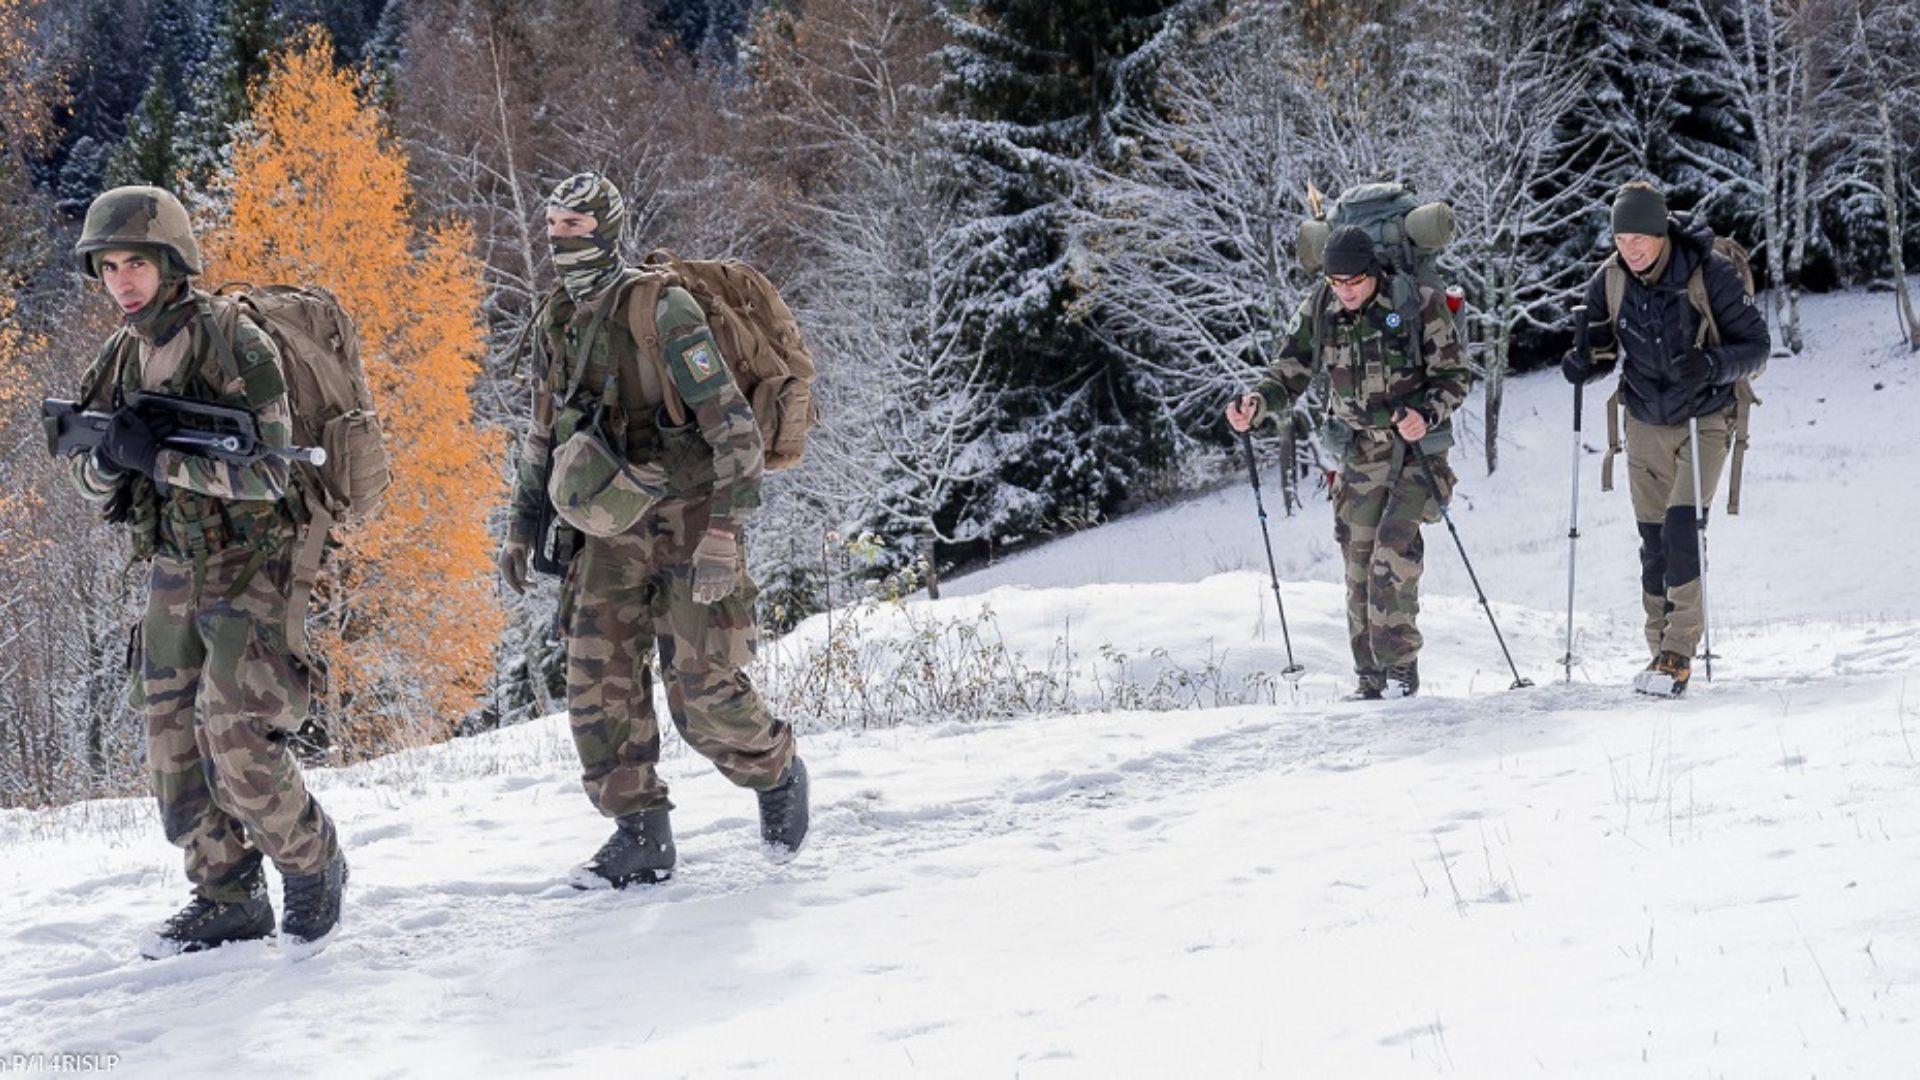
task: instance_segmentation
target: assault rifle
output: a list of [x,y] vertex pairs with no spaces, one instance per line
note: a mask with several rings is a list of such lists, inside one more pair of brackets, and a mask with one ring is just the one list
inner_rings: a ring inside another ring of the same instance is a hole
[[[242,466],[268,456],[321,467],[328,457],[323,447],[271,447],[260,440],[256,415],[249,409],[159,393],[128,393],[125,404],[153,429],[161,446]],[[92,452],[105,441],[114,413],[83,410],[78,402],[51,398],[43,400],[42,417],[50,454],[60,457]]]
[[533,571],[557,577],[565,577],[570,564],[583,545],[581,534],[559,518],[555,507],[546,493],[553,469],[552,451],[550,446],[540,474],[540,510],[535,519],[534,539],[530,561]]

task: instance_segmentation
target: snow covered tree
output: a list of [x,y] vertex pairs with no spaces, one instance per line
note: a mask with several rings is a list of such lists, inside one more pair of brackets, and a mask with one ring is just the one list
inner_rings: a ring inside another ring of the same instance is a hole
[[1592,270],[1587,239],[1605,204],[1609,176],[1620,154],[1597,133],[1570,123],[1595,89],[1599,71],[1575,48],[1564,10],[1549,2],[1514,0],[1455,17],[1437,54],[1446,58],[1438,128],[1449,144],[1436,158],[1443,175],[1438,188],[1453,204],[1460,233],[1449,258],[1475,307],[1469,322],[1484,388],[1484,458],[1489,474],[1497,469],[1503,387],[1520,333],[1548,331],[1563,323],[1568,297],[1579,290]]
[[[1090,166],[1074,222],[1079,278],[1089,287],[1080,301],[1096,334],[1127,359],[1151,397],[1167,412],[1187,454],[1195,438],[1221,438],[1221,404],[1244,390],[1274,359],[1304,284],[1294,251],[1297,226],[1308,213],[1311,150],[1301,129],[1311,124],[1312,66],[1291,13],[1270,4],[1253,6],[1206,30],[1171,54],[1148,108],[1131,109],[1115,126],[1125,148],[1112,168]],[[1284,506],[1294,507],[1296,469],[1284,469]],[[1289,438],[1288,461],[1299,453]]]
[[1897,316],[1910,349],[1920,352],[1920,323],[1916,319],[1907,273],[1903,201],[1913,185],[1911,178],[1902,179],[1901,158],[1914,159],[1912,148],[1920,137],[1920,72],[1911,61],[1920,47],[1920,9],[1911,4],[1878,0],[1851,0],[1841,18],[1851,15],[1851,62],[1847,83],[1851,98],[1865,103],[1868,116],[1856,148],[1857,173],[1878,199]]
[[1160,54],[1207,5],[1189,0],[1126,0],[1120,3],[977,0],[949,20],[956,43],[947,50],[949,88],[960,113],[946,127],[968,183],[983,195],[985,211],[969,233],[965,259],[971,301],[963,317],[970,346],[984,352],[994,379],[1007,391],[992,442],[1001,469],[994,481],[967,492],[963,531],[1010,540],[1063,524],[1092,523],[1119,505],[1134,481],[1169,458],[1166,428],[1124,355],[1107,346],[1073,311],[1084,286],[1075,277],[1071,244],[1072,202],[1091,165],[1112,162],[1120,148],[1115,127]]
[[[763,21],[755,38],[760,93],[780,102],[784,141],[797,155],[812,157],[792,229],[803,255],[797,280],[808,341],[818,355],[832,358],[815,389],[831,422],[814,442],[786,497],[817,511],[797,514],[770,507],[768,531],[828,525],[904,539],[875,570],[888,573],[924,559],[937,596],[938,545],[975,539],[954,529],[956,491],[991,477],[996,465],[981,443],[999,407],[985,357],[960,330],[970,279],[960,271],[976,210],[939,138],[932,107],[939,83],[939,50],[946,41],[941,22],[914,0],[816,0],[797,20]],[[812,547],[774,540],[773,551]]]
[[126,134],[116,147],[107,165],[104,182],[106,186],[145,184],[171,188],[176,185],[179,164],[174,145],[178,116],[169,87],[169,71],[157,63],[149,76],[148,86],[137,110],[128,121]]

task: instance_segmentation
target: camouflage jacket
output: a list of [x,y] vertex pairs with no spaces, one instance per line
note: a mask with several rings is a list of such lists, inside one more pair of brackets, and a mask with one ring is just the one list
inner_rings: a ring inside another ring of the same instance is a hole
[[[88,454],[74,459],[70,467],[75,486],[87,500],[103,506],[123,493],[136,559],[158,552],[187,557],[242,542],[268,552],[291,540],[295,518],[290,499],[290,469],[284,458],[266,456],[244,466],[164,447],[155,460],[162,482],[106,468]],[[195,316],[166,344],[157,346],[123,329],[109,338],[82,382],[80,401],[87,409],[111,411],[136,390],[160,391],[253,410],[262,442],[271,447],[292,445],[291,412],[278,348],[267,334],[243,315],[235,327],[232,353],[239,371],[227,371],[211,335],[217,332],[209,318]],[[180,303],[206,303],[206,294],[191,290]]]
[[1284,415],[1293,399],[1305,392],[1317,366],[1324,365],[1329,375],[1330,415],[1357,433],[1385,432],[1393,426],[1395,410],[1402,405],[1422,412],[1432,428],[1444,424],[1465,399],[1471,378],[1443,295],[1427,291],[1423,296],[1420,355],[1411,355],[1401,316],[1388,302],[1385,281],[1358,311],[1347,312],[1332,295],[1326,296],[1325,337],[1314,357],[1314,302],[1326,290],[1316,289],[1297,307],[1278,356],[1255,390],[1264,400],[1268,415]]
[[659,290],[654,313],[655,330],[668,374],[690,414],[686,427],[674,428],[663,408],[666,398],[657,369],[635,341],[631,305],[647,289],[621,286],[619,309],[608,313],[594,333],[595,305],[578,306],[561,291],[544,307],[538,332],[531,423],[517,463],[514,505],[522,514],[539,509],[545,500],[544,473],[551,446],[606,397],[610,397],[601,422],[606,437],[635,464],[658,464],[667,471],[668,502],[708,502],[712,526],[735,527],[759,504],[764,458],[760,435],[749,405],[720,353],[698,301],[677,285]]

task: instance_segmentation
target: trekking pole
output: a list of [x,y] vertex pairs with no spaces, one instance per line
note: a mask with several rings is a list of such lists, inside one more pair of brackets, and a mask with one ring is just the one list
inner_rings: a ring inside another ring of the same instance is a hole
[[1707,681],[1711,683],[1713,653],[1711,647],[1710,620],[1710,607],[1708,603],[1706,525],[1705,509],[1702,499],[1699,456],[1700,452],[1697,418],[1689,417],[1690,442],[1689,454],[1692,471],[1694,506],[1696,513],[1696,530],[1703,629],[1702,654]]
[[1281,676],[1289,682],[1298,682],[1306,669],[1294,661],[1290,640],[1271,542],[1250,432],[1241,431],[1241,438],[1246,457],[1270,573],[1270,579],[1281,624],[1288,665],[1282,669]]
[[[1440,494],[1437,482],[1425,455],[1420,453],[1416,444],[1408,441],[1396,431],[1395,435],[1406,449],[1408,454],[1417,458],[1428,489],[1434,500],[1461,556],[1480,603],[1486,613],[1507,662],[1515,678],[1509,689],[1530,688],[1534,683],[1520,675],[1495,618],[1446,505]],[[1396,424],[1407,410],[1402,406],[1395,410],[1394,417]]]
[[[1575,597],[1575,573],[1577,556],[1579,483],[1584,382],[1573,386],[1572,446],[1571,451],[1571,493],[1568,531],[1569,547],[1567,603],[1566,650],[1561,662],[1565,670],[1565,681],[1571,683],[1571,672],[1578,659],[1573,653]],[[1586,305],[1575,305],[1572,310],[1575,327],[1575,347],[1583,366],[1590,363],[1589,331]]]

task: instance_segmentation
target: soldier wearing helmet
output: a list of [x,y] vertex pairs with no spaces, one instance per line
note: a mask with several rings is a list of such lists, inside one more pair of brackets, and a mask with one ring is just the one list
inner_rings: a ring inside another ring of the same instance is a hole
[[193,899],[149,936],[142,949],[151,958],[269,936],[276,930],[262,860],[272,858],[285,880],[285,934],[293,940],[323,937],[336,923],[346,869],[334,825],[307,788],[286,739],[306,720],[309,681],[285,640],[292,551],[300,505],[285,458],[266,456],[244,466],[168,447],[168,421],[126,407],[130,393],[158,392],[250,409],[266,446],[284,448],[291,443],[291,416],[278,347],[260,327],[231,307],[216,315],[212,298],[191,284],[204,267],[187,212],[173,195],[155,187],[123,187],[104,192],[91,204],[74,254],[83,273],[100,281],[121,314],[122,326],[107,339],[83,381],[79,399],[87,409],[113,414],[101,448],[73,462],[73,478],[81,493],[131,533],[134,558],[150,563],[148,601],[138,632],[129,695],[144,707],[151,775],[167,839],[183,849]]

